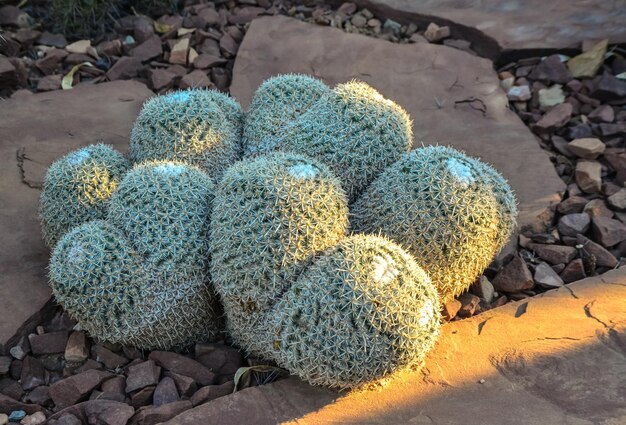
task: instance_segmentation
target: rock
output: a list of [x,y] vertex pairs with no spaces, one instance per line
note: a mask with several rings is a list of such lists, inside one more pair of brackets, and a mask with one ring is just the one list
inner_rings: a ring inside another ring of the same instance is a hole
[[575,236],[579,234],[583,234],[589,229],[590,223],[590,217],[585,213],[579,213],[575,214],[569,214],[564,216],[559,220],[558,227],[559,233],[564,236]]
[[8,424],[8,416],[5,414],[4,413],[0,413],[0,425],[4,425]]
[[59,74],[46,76],[39,80],[37,86],[37,90],[41,92],[51,91],[60,89],[63,76],[64,75]]
[[58,419],[56,425],[80,425],[83,423],[76,416],[70,413],[66,413]]
[[5,395],[16,400],[20,400],[24,392],[20,384],[16,380],[8,378],[2,378],[0,381],[0,393]]
[[21,85],[22,81],[19,70],[17,68],[14,64],[12,58],[0,57],[0,89],[7,89],[15,87]]
[[88,398],[90,392],[100,386],[102,382],[111,377],[113,375],[105,371],[89,370],[67,378],[66,378],[51,385],[49,389],[50,396],[54,402],[57,409],[62,409],[77,403]]
[[592,226],[594,237],[594,239],[606,248],[616,245],[626,239],[626,225],[617,220],[604,217],[595,217],[592,221]]
[[184,76],[183,76],[179,84],[179,89],[198,88],[208,88],[214,86],[205,71],[199,70],[195,70]]
[[598,217],[606,217],[611,218],[614,214],[612,210],[607,207],[605,202],[601,199],[595,199],[588,202],[583,209],[583,212],[588,214],[591,218]]
[[576,182],[582,191],[586,193],[598,193],[601,191],[602,181],[601,177],[602,167],[599,162],[590,160],[579,160],[576,164],[575,175]]
[[535,124],[534,128],[538,133],[543,134],[550,133],[568,123],[571,117],[572,111],[572,105],[568,103],[563,103],[556,106],[551,109]]
[[90,370],[102,370],[104,366],[100,363],[92,359],[87,359],[85,363],[84,363],[73,372],[76,373],[81,373]]
[[619,79],[608,73],[604,73],[599,79],[590,94],[591,96],[604,102],[609,101],[616,101],[623,100],[626,95],[626,81]]
[[81,362],[87,359],[89,355],[89,351],[85,334],[83,331],[76,331],[71,333],[67,342],[65,349],[64,356],[67,362]]
[[35,388],[27,395],[24,397],[24,401],[31,404],[36,404],[42,406],[48,406],[52,401],[49,394],[49,387],[44,385]]
[[594,77],[602,65],[608,44],[608,40],[603,40],[595,45],[593,48],[570,59],[567,63],[568,68],[575,78],[588,77]]
[[139,59],[143,62],[146,62],[150,60],[158,57],[163,54],[163,50],[161,41],[160,37],[156,35],[153,35],[147,39],[147,40],[135,47],[130,51],[130,55]]
[[12,358],[8,356],[0,356],[0,375],[3,375],[8,373],[10,369]]
[[56,47],[56,48],[63,49],[67,44],[65,37],[61,34],[55,34],[45,31],[41,35],[37,41],[40,45]]
[[507,96],[510,101],[528,101],[531,97],[531,93],[529,87],[526,85],[522,85],[520,86],[514,86],[509,89],[507,93]]
[[179,401],[159,406],[152,406],[141,409],[133,416],[130,422],[131,425],[137,424],[146,425],[155,425],[159,423],[164,422],[193,407],[191,402],[187,400],[183,401]]
[[535,270],[534,279],[537,284],[541,286],[549,289],[556,288],[564,285],[564,283],[560,276],[546,263],[541,263],[536,266]]
[[472,294],[468,293],[465,293],[458,297],[459,302],[461,303],[461,307],[457,314],[459,317],[466,318],[471,317],[475,312],[480,302],[480,298]]
[[172,378],[168,377],[164,377],[157,385],[153,395],[153,404],[156,406],[160,406],[165,404],[174,402],[179,400],[179,397],[175,382]]
[[577,281],[583,279],[587,277],[585,273],[583,261],[582,259],[576,259],[571,261],[560,274],[560,276],[564,283],[569,283]]
[[453,299],[445,304],[443,307],[442,312],[444,319],[449,321],[453,319],[455,317],[462,306],[461,302],[456,299]]
[[152,399],[156,385],[152,385],[143,388],[132,395],[131,398],[130,405],[136,409],[140,407],[145,406],[152,404]]
[[563,215],[582,212],[584,207],[590,202],[587,199],[580,196],[571,196],[566,199],[558,204],[557,209],[558,212]]
[[193,62],[194,67],[198,69],[206,69],[226,64],[227,60],[218,56],[204,53],[199,55]]
[[29,341],[32,353],[35,355],[51,354],[58,353],[64,353],[68,339],[68,334],[65,330],[60,332],[55,332],[45,333],[41,335],[31,334],[29,336]]
[[176,74],[166,69],[153,69],[150,74],[150,80],[149,78],[151,88],[157,91],[165,90],[173,87],[178,77]]
[[602,246],[579,234],[576,239],[577,246],[581,246],[583,251],[587,254],[593,255],[596,260],[596,265],[600,267],[615,268],[618,264],[617,258]]
[[447,40],[443,40],[443,44],[448,47],[450,47],[458,49],[474,55],[476,54],[471,48],[471,42],[461,39],[445,39]]
[[170,53],[169,59],[169,63],[175,64],[186,65],[187,63],[187,59],[189,48],[189,38],[184,38],[177,41],[173,46]]
[[176,353],[161,351],[153,351],[148,357],[165,369],[173,372],[193,378],[199,385],[212,385],[214,382],[217,375],[200,363],[194,360]]
[[65,50],[69,53],[88,54],[91,50],[91,40],[80,40],[65,46]]
[[519,292],[530,289],[534,286],[533,278],[526,264],[519,255],[515,255],[511,261],[506,265],[503,268],[492,281],[492,283],[496,291],[500,292],[511,293]]
[[195,393],[198,389],[197,385],[193,379],[189,377],[175,373],[167,371],[164,375],[173,379],[175,383],[179,393],[181,397],[189,397]]
[[203,344],[196,344],[195,349],[195,356],[196,360],[217,374],[222,375],[233,376],[240,367],[244,366],[243,356],[239,349],[220,343],[205,343]]
[[115,393],[124,395],[126,386],[126,378],[123,376],[115,376],[103,382],[101,386],[101,391],[109,393]]
[[433,43],[444,39],[450,37],[450,28],[447,26],[443,26],[441,27],[436,24],[431,22],[424,33],[424,37],[430,42]]
[[600,139],[594,138],[579,138],[571,141],[568,145],[568,149],[579,157],[585,159],[595,159],[599,156],[605,151],[606,147],[604,143]]
[[225,57],[234,57],[237,53],[239,46],[238,44],[230,34],[225,33],[220,40],[219,44],[221,51]]
[[565,96],[562,89],[562,85],[556,84],[549,88],[540,89],[538,92],[539,105],[544,108],[551,107],[563,103],[565,100]]
[[3,394],[0,394],[0,412],[4,412],[11,413],[15,411],[21,411],[25,414],[30,414],[34,413],[38,411],[45,411],[45,409],[41,406],[33,404],[29,404],[23,403],[14,399]]
[[615,121],[615,115],[614,111],[612,107],[608,105],[600,105],[589,114],[588,117],[592,122],[604,122],[609,123]]
[[0,25],[5,26],[3,25],[24,28],[31,26],[32,18],[28,14],[17,7],[9,5],[0,7]]
[[99,55],[116,56],[122,56],[122,44],[121,40],[117,39],[116,40],[102,41],[96,48],[96,50]]
[[111,81],[120,80],[131,79],[137,76],[139,72],[142,68],[142,63],[139,58],[133,57],[123,56],[108,70],[106,74],[107,78]]
[[129,361],[128,359],[109,350],[101,345],[97,345],[94,350],[95,358],[98,362],[100,362],[104,364],[106,368],[111,369],[116,369],[126,365]]
[[199,11],[197,15],[202,21],[205,27],[208,26],[215,26],[220,24],[221,19],[217,11],[212,7],[206,7]]
[[53,74],[57,69],[63,60],[68,54],[65,50],[59,49],[52,49],[47,51],[45,56],[35,62],[35,66],[43,73],[47,75]]
[[615,210],[620,211],[626,211],[626,188],[621,188],[620,190],[607,198],[607,202],[610,207]]
[[367,18],[361,14],[360,13],[353,16],[350,21],[351,21],[352,25],[358,28],[362,28],[366,26],[367,24]]
[[194,407],[213,400],[230,394],[234,392],[234,383],[230,381],[220,385],[212,385],[203,387],[193,394],[191,398],[191,402]]
[[9,421],[19,421],[23,419],[26,415],[26,412],[22,410],[13,410],[9,416]]
[[152,385],[156,385],[159,381],[161,370],[161,368],[155,364],[155,362],[151,359],[129,367],[126,382],[126,392],[128,393]]
[[224,68],[215,67],[211,69],[211,81],[214,83],[218,90],[223,91],[228,91],[230,84],[231,80],[230,75]]
[[20,379],[23,390],[30,390],[38,386],[45,384],[45,371],[43,365],[40,360],[30,356],[24,358],[22,366],[21,375]]
[[533,70],[528,77],[534,80],[540,80],[549,83],[565,84],[569,82],[574,78],[565,65],[561,60],[560,55],[551,55],[542,60]]
[[228,18],[228,22],[235,25],[241,25],[246,24],[250,22],[255,18],[266,11],[264,8],[256,7],[242,7],[235,13],[229,14]]
[[559,264],[568,264],[576,255],[576,249],[572,247],[560,245],[553,245],[532,243],[528,245],[528,249],[533,251],[542,259],[554,265]]
[[36,412],[31,415],[25,416],[20,422],[20,424],[25,425],[39,425],[45,423],[46,419],[45,413],[41,412]]
[[568,142],[564,139],[562,137],[556,136],[552,136],[551,140],[554,148],[560,153],[565,156],[569,158],[575,158],[575,156],[568,148]]

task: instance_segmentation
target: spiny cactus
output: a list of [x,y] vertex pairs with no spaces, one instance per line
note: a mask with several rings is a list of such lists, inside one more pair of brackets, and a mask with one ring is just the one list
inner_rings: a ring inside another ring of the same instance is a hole
[[362,82],[353,81],[338,85],[324,96],[297,119],[284,127],[282,131],[274,138],[266,138],[258,150],[262,153],[275,150],[288,151],[306,155],[328,165],[333,173],[338,177],[347,193],[349,200],[353,201],[357,196],[382,170],[396,161],[409,150],[412,143],[411,121],[405,110],[390,100],[386,99],[372,87]]
[[118,152],[110,146],[102,144],[88,146],[72,152],[53,163],[49,168],[46,174],[42,192],[40,197],[39,214],[43,238],[48,247],[52,248],[63,235],[72,228],[89,220],[105,218],[108,203],[112,194],[116,189],[118,184],[130,167],[128,161]]
[[150,265],[162,271],[190,268],[201,272],[207,269],[209,253],[208,239],[211,208],[215,190],[211,179],[198,168],[180,163],[155,161],[138,165],[128,172],[111,198],[109,209],[108,220],[122,230],[133,243],[141,257]]
[[267,326],[262,317],[288,288],[302,269],[316,253],[334,245],[345,236],[348,223],[347,199],[338,181],[323,164],[300,155],[279,153],[239,162],[226,171],[216,194],[211,224],[211,271],[214,283],[224,305],[228,328],[235,341],[252,353],[260,354],[269,350],[269,345],[260,340],[260,330]]
[[57,299],[95,338],[150,349],[166,349],[181,347],[216,336],[220,330],[219,310],[208,276],[208,228],[214,188],[212,180],[198,168],[180,163],[164,162],[151,162],[138,165],[128,172],[111,198],[107,220],[93,221],[75,228],[59,242],[53,253],[50,268],[50,283]]
[[517,211],[515,196],[504,178],[486,164],[451,148],[439,146],[418,149],[409,153],[379,176],[351,207],[351,224],[355,231],[365,233],[380,233],[396,241],[412,253],[436,285],[444,302],[466,290],[506,243],[515,226]]
[[331,90],[322,82],[310,76],[298,74],[286,74],[273,77],[265,81],[257,88],[244,120],[242,143],[244,157],[267,151],[264,147],[267,140],[271,140],[279,134],[285,125],[302,115],[324,95]]
[[214,90],[195,89],[180,91],[151,98],[145,103],[131,131],[129,158],[136,163],[154,160],[163,160],[182,161],[199,167],[209,174],[211,178],[217,179],[228,166],[239,159],[243,115],[240,106],[231,98]]
[[273,330],[275,356],[278,363],[312,384],[343,388],[352,387],[378,379],[399,368],[419,363],[432,347],[439,333],[440,319],[438,295],[427,274],[420,268],[412,257],[396,244],[384,238],[368,235],[350,236],[322,255],[300,275],[275,308]]

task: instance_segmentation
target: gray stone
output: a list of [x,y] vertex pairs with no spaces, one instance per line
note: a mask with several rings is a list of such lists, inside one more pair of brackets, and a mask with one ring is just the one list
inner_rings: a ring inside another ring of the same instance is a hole
[[81,362],[87,359],[89,351],[85,334],[83,331],[76,331],[71,333],[70,335],[65,348],[64,356],[67,362]]
[[575,139],[568,143],[568,149],[579,157],[585,159],[595,159],[599,156],[605,151],[606,147],[604,143],[600,139],[594,138],[578,138],[580,139]]
[[471,289],[473,293],[484,300],[488,303],[490,303],[494,300],[495,290],[492,284],[486,276],[481,275],[477,281],[472,285]]
[[220,385],[212,385],[203,387],[196,392],[190,399],[194,407],[202,404],[216,399],[222,397],[226,396],[234,392],[234,383],[230,381]]
[[534,281],[539,285],[546,288],[550,289],[558,287],[563,286],[564,283],[560,276],[546,263],[539,263],[535,268]]
[[153,396],[153,405],[158,406],[174,402],[179,400],[179,395],[177,390],[176,385],[173,379],[169,377],[164,377],[158,384],[155,389]]
[[154,351],[150,353],[149,358],[154,361],[166,370],[193,378],[199,385],[212,385],[215,381],[216,375],[209,369],[197,361],[177,353],[161,351]]
[[613,108],[609,105],[600,105],[589,114],[588,117],[592,122],[605,122],[609,123],[615,121],[615,114]]
[[534,68],[528,77],[531,79],[544,81],[548,83],[552,83],[565,84],[574,79],[569,70],[561,60],[560,55],[552,55],[545,58],[536,66]]
[[538,99],[540,107],[546,108],[558,105],[565,101],[565,96],[561,85],[556,84],[548,88],[543,88],[538,91]]
[[529,100],[532,96],[530,90],[530,88],[526,85],[522,85],[520,86],[512,86],[507,92],[507,96],[510,101],[525,101]]
[[217,374],[229,376],[233,376],[240,367],[244,366],[243,355],[239,349],[220,343],[206,343],[202,344],[196,344],[195,349],[195,359],[210,369]]
[[128,373],[126,381],[126,392],[129,393],[148,386],[155,385],[159,382],[161,368],[154,363],[156,362],[149,360],[128,367]]
[[10,369],[11,361],[12,363],[12,358],[8,356],[0,356],[0,375],[3,375],[8,373]]
[[616,210],[621,211],[626,211],[626,188],[622,188],[617,192],[607,198],[607,202],[609,206]]
[[618,262],[617,258],[602,246],[585,237],[582,235],[577,235],[576,240],[576,244],[586,253],[594,256],[596,260],[596,265],[599,267],[604,267],[613,268],[617,266]]
[[589,202],[586,198],[579,196],[570,196],[559,204],[557,207],[557,211],[561,214],[565,215],[567,214],[578,213],[582,212],[584,207]]
[[31,356],[27,356],[23,361],[20,380],[23,390],[31,390],[41,385],[45,385],[45,370],[41,361]]
[[626,239],[626,225],[619,221],[614,219],[603,217],[595,217],[592,221],[592,227],[595,240],[607,248],[616,245]]
[[559,233],[564,236],[575,236],[579,234],[584,234],[589,228],[591,220],[588,214],[584,213],[579,213],[575,214],[569,214],[564,216],[559,220],[558,227]]
[[576,182],[582,191],[586,193],[597,193],[601,191],[602,181],[601,175],[602,167],[600,163],[596,161],[586,160],[579,160],[576,165],[575,172],[575,176]]
[[116,369],[125,365],[130,361],[125,357],[117,354],[106,348],[101,345],[97,345],[94,350],[95,357],[96,361],[103,363],[107,369]]
[[564,103],[557,105],[551,109],[534,125],[533,129],[537,132],[543,134],[551,133],[568,123],[572,114],[572,105],[569,103]]

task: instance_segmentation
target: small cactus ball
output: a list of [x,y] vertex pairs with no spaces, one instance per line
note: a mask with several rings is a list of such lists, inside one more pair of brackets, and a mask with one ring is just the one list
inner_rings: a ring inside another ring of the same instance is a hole
[[460,294],[470,286],[507,242],[515,226],[517,214],[516,198],[506,180],[490,166],[455,149],[441,146],[433,146],[418,149],[406,154],[377,178],[351,207],[351,224],[357,233],[379,233],[392,239],[408,250],[425,270],[437,287],[444,302]]
[[130,167],[128,161],[117,151],[110,146],[102,144],[95,144],[73,151],[55,162],[50,166],[46,174],[40,199],[39,208],[39,215],[43,239],[48,247],[53,248],[58,241],[63,235],[74,227],[90,220],[105,218],[109,199]]
[[146,101],[133,126],[130,137],[130,147],[129,152],[131,161],[135,163],[158,160],[182,161],[199,167],[216,180],[226,168],[239,159],[243,114],[240,106],[231,98],[215,90],[194,89],[183,91],[178,91],[154,97]]
[[211,272],[214,284],[224,305],[228,329],[235,341],[249,352],[259,355],[267,351],[270,345],[261,342],[260,333],[267,326],[263,317],[291,284],[302,269],[311,261],[315,254],[335,245],[345,236],[348,225],[348,211],[346,195],[338,181],[322,163],[300,155],[277,152],[266,156],[240,161],[227,170],[217,190],[211,221]]
[[244,121],[242,143],[245,157],[261,152],[265,152],[264,144],[278,136],[285,125],[302,115],[318,101],[324,95],[331,91],[324,83],[310,76],[298,74],[285,74],[266,79],[257,89],[252,100]]
[[355,387],[381,378],[398,369],[419,363],[433,346],[439,334],[440,320],[438,293],[426,273],[420,268],[412,257],[398,245],[387,239],[371,235],[355,235],[347,238],[321,256],[299,276],[275,309],[273,335],[277,362],[312,384],[341,388]]
[[288,151],[305,155],[318,160],[328,166],[341,182],[351,203],[383,169],[395,162],[410,149],[412,142],[412,123],[406,111],[394,102],[385,98],[372,87],[365,83],[356,81],[337,85],[304,113],[283,128],[277,137],[263,143],[262,150],[266,152],[275,150]]

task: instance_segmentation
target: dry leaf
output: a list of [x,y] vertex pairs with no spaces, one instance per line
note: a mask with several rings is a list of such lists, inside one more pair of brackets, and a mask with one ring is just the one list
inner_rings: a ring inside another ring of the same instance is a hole
[[94,66],[89,62],[84,62],[74,66],[63,78],[61,84],[62,89],[65,90],[71,89],[73,85],[73,78],[75,73],[83,66]]
[[602,65],[604,61],[608,45],[608,39],[606,39],[601,41],[588,51],[572,58],[567,63],[567,65],[574,78],[589,77],[594,77]]

